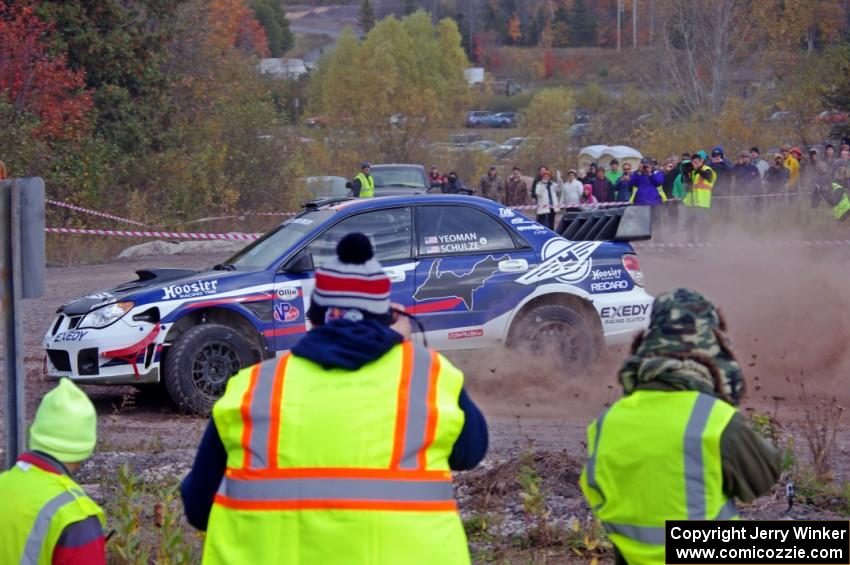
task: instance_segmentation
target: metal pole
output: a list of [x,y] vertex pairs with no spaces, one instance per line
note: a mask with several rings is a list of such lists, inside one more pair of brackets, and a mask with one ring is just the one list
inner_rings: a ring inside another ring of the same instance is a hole
[[637,48],[637,27],[638,5],[638,0],[632,0],[633,32],[633,48]]
[[621,20],[622,4],[622,0],[617,0],[617,51],[619,52],[621,49]]
[[21,263],[20,194],[17,182],[13,181],[0,184],[0,244],[0,280],[2,280],[2,309],[4,316],[6,403],[6,419],[5,468],[11,468],[25,447],[24,436],[24,380],[22,331],[20,309],[21,295]]

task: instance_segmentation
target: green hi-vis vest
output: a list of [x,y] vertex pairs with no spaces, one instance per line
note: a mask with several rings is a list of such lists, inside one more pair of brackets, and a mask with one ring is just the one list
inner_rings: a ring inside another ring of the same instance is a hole
[[[833,215],[836,220],[842,220],[850,211],[850,199],[846,190],[843,196],[833,208]],[[837,183],[833,183],[832,188],[834,192],[841,190],[845,190],[843,186]]]
[[105,526],[104,513],[70,477],[49,472],[25,462],[18,462],[15,467],[0,475],[0,499],[2,503],[0,514],[0,564],[50,565],[56,545],[65,527],[96,515]]
[[468,564],[470,560],[466,537],[454,500],[448,458],[465,420],[458,403],[464,375],[438,354],[406,341],[358,370],[324,369],[311,361],[290,354],[241,371],[229,381],[224,395],[213,407],[213,420],[227,452],[227,469],[212,509],[204,549],[204,563],[322,564],[341,563],[385,564],[436,563],[443,565]]
[[617,402],[588,427],[589,460],[581,476],[581,486],[586,498],[620,552],[630,565],[665,563],[664,542],[665,520],[712,520],[738,517],[734,503],[724,495],[720,449],[721,435],[736,411],[732,406],[711,396],[693,391],[670,392],[649,390],[635,392]]
[[705,165],[701,168],[711,171],[711,180],[706,179],[695,170],[692,173],[691,179],[692,179],[691,189],[685,197],[683,202],[687,206],[692,207],[711,208],[712,193],[717,177],[716,173],[709,166]]
[[368,176],[361,172],[355,178],[355,180],[359,180],[361,188],[359,196],[360,198],[374,197],[374,177],[368,174]]

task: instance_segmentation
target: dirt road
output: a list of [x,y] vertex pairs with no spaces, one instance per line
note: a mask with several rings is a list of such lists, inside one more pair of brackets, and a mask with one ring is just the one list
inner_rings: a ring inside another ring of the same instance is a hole
[[[668,251],[644,248],[640,253],[641,266],[652,294],[683,285],[698,288],[722,305],[748,382],[749,396],[743,409],[774,414],[793,435],[807,408],[799,397],[804,383],[810,411],[817,399],[834,397],[845,406],[850,400],[850,316],[850,246],[833,248],[730,247]],[[530,366],[501,351],[485,357],[460,354],[451,357],[467,374],[468,388],[491,422],[491,449],[483,473],[500,473],[501,465],[533,450],[563,455],[553,489],[577,472],[584,453],[585,427],[607,403],[617,398],[616,369],[626,352],[612,350],[589,375],[561,375],[545,365]],[[98,454],[83,470],[82,480],[95,484],[126,461],[145,478],[153,480],[184,475],[206,421],[176,414],[169,404],[153,394],[139,393],[131,388],[86,387],[100,413]],[[48,289],[45,298],[25,302],[25,318],[28,418],[32,415],[39,398],[50,386],[43,381],[40,339],[58,306],[70,298],[131,279],[136,268],[153,266],[201,268],[223,260],[221,256],[180,256],[149,260],[118,260],[100,265],[48,269]],[[837,477],[846,480],[850,473],[847,435],[839,433],[839,447],[832,456]],[[582,503],[573,482],[559,497],[562,503],[555,515],[566,519],[578,511]],[[474,505],[475,485],[467,480],[460,489],[462,504]],[[764,515],[773,517],[784,505],[777,494]],[[514,503],[514,512],[521,514],[521,505]]]

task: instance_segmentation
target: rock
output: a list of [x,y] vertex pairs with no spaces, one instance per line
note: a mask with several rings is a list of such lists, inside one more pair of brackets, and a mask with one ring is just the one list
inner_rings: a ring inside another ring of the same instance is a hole
[[104,504],[106,500],[104,495],[103,490],[101,485],[96,483],[92,483],[88,484],[82,484],[80,485],[85,493],[92,499],[99,504]]
[[213,253],[234,253],[245,246],[247,242],[241,241],[213,240],[172,242],[158,240],[129,247],[121,252],[117,257],[122,258],[135,258],[160,255],[173,255],[190,253],[194,254]]

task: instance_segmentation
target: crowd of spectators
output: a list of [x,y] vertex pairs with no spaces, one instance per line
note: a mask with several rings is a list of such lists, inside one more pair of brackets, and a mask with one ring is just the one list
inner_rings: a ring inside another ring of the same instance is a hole
[[[764,159],[758,146],[739,152],[732,161],[721,146],[713,147],[708,155],[705,151],[675,155],[660,162],[644,156],[636,165],[614,159],[606,164],[592,163],[585,169],[568,169],[564,176],[560,170],[541,165],[533,178],[524,176],[520,168],[514,165],[507,178],[501,175],[496,164],[492,165],[476,186],[468,187],[455,178],[452,184],[432,166],[431,173],[432,187],[438,187],[444,192],[457,192],[485,197],[509,206],[528,206],[536,211],[538,221],[550,227],[554,226],[556,213],[562,209],[587,205],[622,202],[655,207],[664,203],[674,204],[665,207],[664,220],[678,227],[687,227],[686,214],[681,212],[679,203],[711,209],[713,215],[728,215],[732,209],[758,212],[775,201],[797,202],[799,194],[809,193],[813,207],[824,201],[831,206],[837,196],[832,191],[840,185],[847,194],[850,165],[850,139],[844,138],[838,151],[832,144],[806,150],[786,145]],[[703,189],[702,176],[710,186],[711,195],[706,204],[687,203],[696,181]],[[661,218],[660,209],[653,208],[653,217],[657,221]]]

